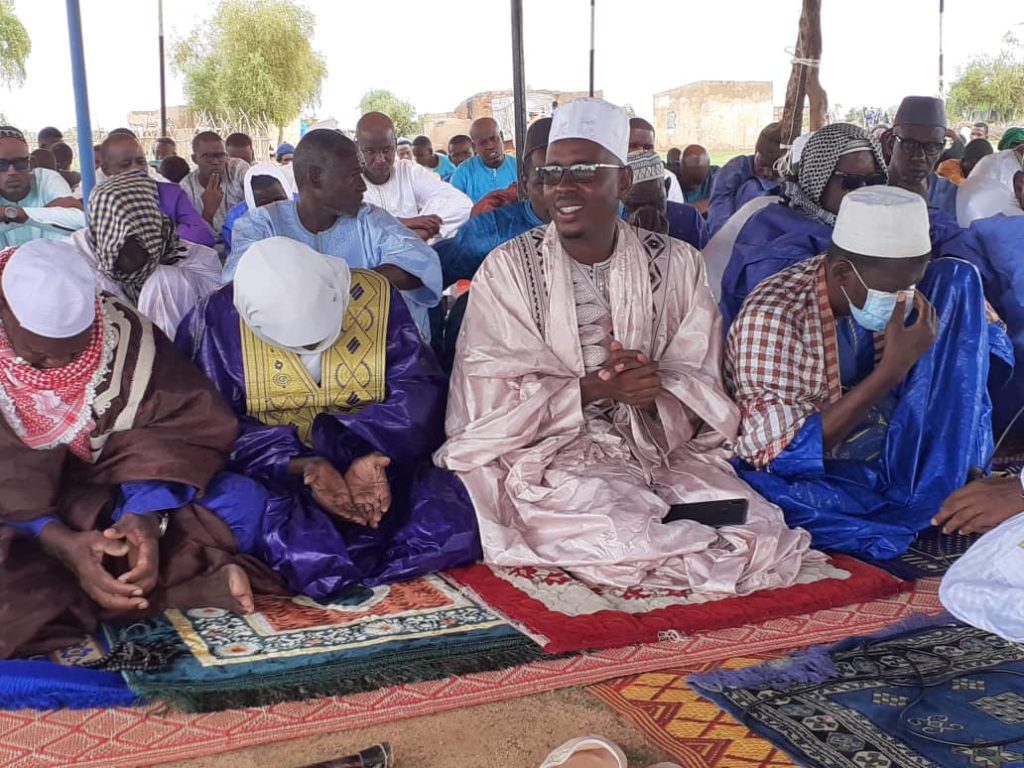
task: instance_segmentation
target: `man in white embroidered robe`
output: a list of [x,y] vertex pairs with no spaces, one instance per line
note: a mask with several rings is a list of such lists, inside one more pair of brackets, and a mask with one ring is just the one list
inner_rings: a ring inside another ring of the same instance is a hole
[[[698,252],[680,241],[629,227],[615,214],[632,181],[625,162],[630,127],[621,108],[591,98],[561,106],[555,115],[543,178],[553,225],[527,233],[493,251],[477,274],[456,356],[446,425],[449,441],[435,454],[435,462],[458,473],[469,491],[477,513],[486,562],[504,566],[561,566],[587,581],[618,586],[671,586],[737,595],[792,584],[803,562],[820,556],[808,552],[808,534],[786,528],[781,513],[737,478],[727,460],[740,417],[725,393],[720,373],[721,323]],[[671,504],[737,498],[749,500],[748,524],[715,529],[687,521],[661,523]]]

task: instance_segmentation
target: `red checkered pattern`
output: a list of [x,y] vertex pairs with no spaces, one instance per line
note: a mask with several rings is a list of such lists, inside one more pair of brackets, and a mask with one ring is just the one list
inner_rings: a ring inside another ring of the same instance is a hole
[[725,368],[727,386],[741,409],[741,429],[736,452],[753,465],[763,467],[781,453],[802,427],[806,419],[826,404],[842,397],[835,327],[825,279],[825,259],[823,255],[793,266],[762,282],[748,298],[729,332]]

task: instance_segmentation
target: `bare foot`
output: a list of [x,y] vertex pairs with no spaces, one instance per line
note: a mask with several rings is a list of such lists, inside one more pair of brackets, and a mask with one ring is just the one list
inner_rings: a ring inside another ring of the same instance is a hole
[[190,580],[169,590],[167,594],[167,603],[170,608],[186,609],[212,607],[221,608],[246,615],[254,611],[254,597],[247,574],[239,565],[229,564],[212,574]]

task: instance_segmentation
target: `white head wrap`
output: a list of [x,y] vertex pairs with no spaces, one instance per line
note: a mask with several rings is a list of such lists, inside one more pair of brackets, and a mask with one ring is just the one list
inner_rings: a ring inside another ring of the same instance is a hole
[[254,243],[240,259],[234,278],[234,304],[241,317],[257,337],[272,345],[303,355],[322,352],[334,345],[341,333],[343,321],[350,297],[351,273],[344,260],[321,254],[304,244],[286,237],[272,237]]
[[593,98],[582,98],[559,106],[553,115],[548,145],[564,139],[583,139],[591,141],[603,147],[616,157],[620,163],[626,163],[629,141],[629,120],[624,110],[619,107],[601,99]]
[[852,191],[843,198],[832,235],[832,242],[849,253],[878,258],[897,259],[916,258],[930,253],[932,249],[929,216],[926,201],[919,195],[897,187],[883,186],[870,186]]
[[962,182],[957,192],[956,201],[957,220],[961,227],[969,227],[973,221],[991,217],[1001,213],[1005,215],[1020,215],[1024,214],[1012,191],[1008,191],[1006,186],[992,177],[978,177],[972,172],[971,176]]
[[96,281],[94,272],[70,242],[40,239],[31,241],[19,247],[9,259],[2,276],[2,290],[7,303],[20,325],[29,332],[50,339],[71,338],[88,330],[96,320]]
[[252,188],[252,181],[255,176],[269,176],[275,178],[281,185],[288,200],[292,197],[294,193],[291,180],[284,173],[281,166],[270,163],[259,163],[250,167],[244,177],[243,186],[245,199],[250,211],[256,209],[255,197]]

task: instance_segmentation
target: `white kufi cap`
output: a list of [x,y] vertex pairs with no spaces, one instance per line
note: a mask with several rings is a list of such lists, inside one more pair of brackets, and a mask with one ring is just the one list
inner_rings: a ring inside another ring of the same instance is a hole
[[319,253],[305,244],[286,237],[272,237],[253,243],[241,257],[234,278],[234,304],[241,317],[255,335],[270,344],[302,355],[322,352],[334,345],[340,335],[350,296],[351,273],[344,260]]
[[835,245],[851,253],[870,257],[896,259],[915,258],[929,254],[932,250],[928,210],[925,200],[919,195],[897,187],[885,186],[869,186],[852,191],[843,198],[831,239]]
[[601,99],[593,98],[582,98],[560,105],[553,115],[549,138],[549,146],[560,140],[571,139],[583,139],[591,141],[603,147],[616,157],[621,164],[626,162],[629,143],[629,118],[621,108]]
[[96,319],[96,288],[95,273],[70,242],[41,239],[31,241],[19,247],[9,259],[2,276],[2,289],[5,300],[20,325],[29,332],[49,339],[64,339],[76,336],[91,328]]

